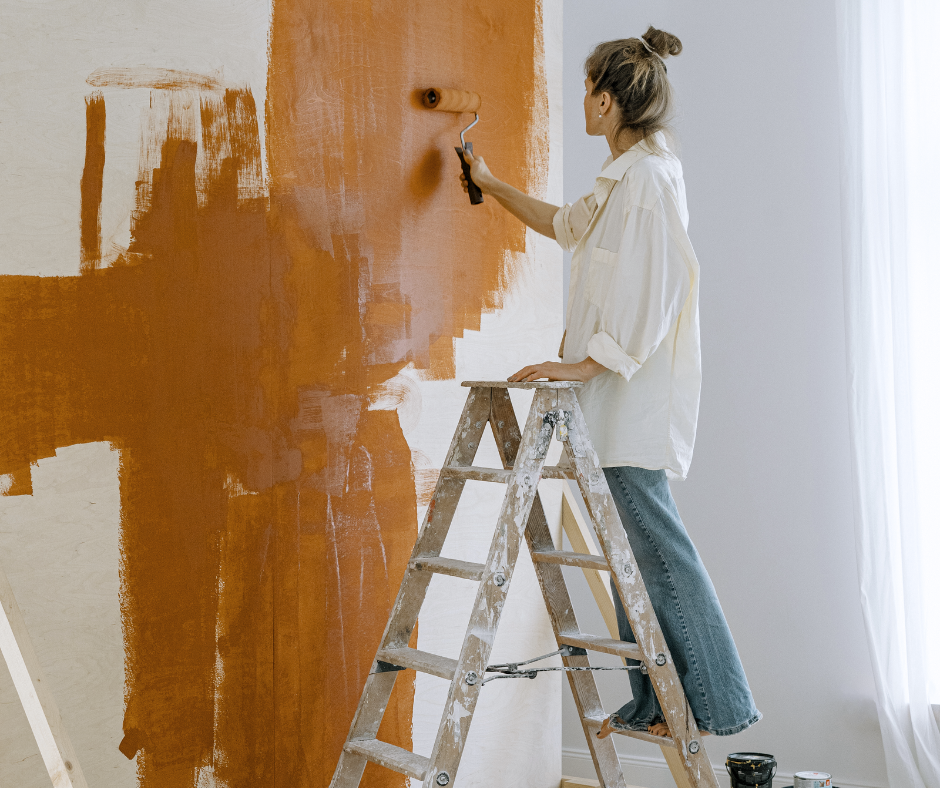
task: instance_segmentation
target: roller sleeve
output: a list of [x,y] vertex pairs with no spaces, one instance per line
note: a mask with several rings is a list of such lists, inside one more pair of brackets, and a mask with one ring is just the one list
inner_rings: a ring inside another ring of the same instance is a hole
[[435,110],[458,113],[478,113],[481,105],[481,95],[472,92],[450,89],[430,88],[424,92],[422,101],[425,107]]

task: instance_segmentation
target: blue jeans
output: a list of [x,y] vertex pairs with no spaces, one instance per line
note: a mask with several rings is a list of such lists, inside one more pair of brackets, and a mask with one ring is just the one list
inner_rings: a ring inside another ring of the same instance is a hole
[[[756,708],[736,648],[712,583],[678,513],[664,471],[624,466],[604,469],[611,492],[699,729],[717,735],[729,735],[742,731],[762,718]],[[612,715],[611,725],[616,728],[645,731],[649,725],[663,721],[663,715],[649,678],[636,669],[628,672],[634,698]],[[614,598],[621,640],[636,642],[615,587]]]

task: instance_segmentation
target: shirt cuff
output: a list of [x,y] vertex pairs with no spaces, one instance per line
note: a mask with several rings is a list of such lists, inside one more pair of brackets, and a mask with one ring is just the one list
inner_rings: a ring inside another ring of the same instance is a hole
[[604,366],[622,376],[628,381],[641,366],[621,348],[610,335],[604,332],[599,332],[589,339],[587,350],[587,355]]
[[568,228],[567,217],[571,207],[570,203],[560,207],[553,217],[553,226],[555,234],[555,238],[561,247],[567,251],[573,250],[577,244],[577,240],[573,236]]

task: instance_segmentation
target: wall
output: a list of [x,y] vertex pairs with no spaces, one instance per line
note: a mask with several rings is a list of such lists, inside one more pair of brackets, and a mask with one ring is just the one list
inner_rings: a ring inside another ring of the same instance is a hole
[[[466,393],[456,377],[500,377],[558,347],[562,310],[545,308],[545,294],[561,286],[561,257],[490,201],[472,210],[457,183],[456,133],[470,120],[421,108],[419,89],[434,85],[476,90],[484,96],[483,120],[470,136],[489,161],[522,188],[557,199],[559,4],[496,0],[465,6],[303,0],[127,3],[104,0],[79,6],[66,1],[5,6],[4,97],[0,158],[9,169],[0,212],[0,493],[0,554],[90,784],[177,787],[221,785],[327,786],[400,581],[433,481]],[[559,776],[558,726],[560,697],[519,686],[480,706],[463,785],[474,786],[496,770],[547,787]],[[48,783],[6,674],[0,670],[0,781],[30,788]],[[380,737],[426,754],[436,696],[405,672],[386,711]],[[544,651],[551,639],[531,570],[522,566],[506,609],[511,631],[496,649]],[[456,523],[456,537],[485,542],[493,531],[488,509],[472,494]],[[498,745],[516,728],[529,731],[532,746],[510,764]],[[406,778],[370,765],[364,785],[403,786]],[[459,596],[453,587],[432,600],[444,609]],[[419,626],[418,643],[433,642],[431,625]]]
[[[565,198],[569,201],[588,191],[608,150],[603,139],[586,138],[583,131],[581,62],[598,40],[639,35],[651,24],[679,35],[686,50],[667,64],[681,107],[677,123],[691,215],[689,232],[700,261],[704,380],[696,451],[688,481],[672,485],[683,518],[712,576],[737,643],[763,720],[741,735],[706,742],[713,763],[721,764],[728,752],[747,750],[776,754],[781,775],[807,769],[828,770],[838,785],[885,786],[886,778],[858,597],[849,470],[840,247],[838,109],[834,14],[831,4],[804,0],[773,4],[728,0],[721,3],[581,0],[565,5]],[[656,788],[670,784],[667,773],[654,767],[658,753],[648,745],[624,739],[617,744],[629,767],[627,782]],[[565,768],[568,773],[590,775],[582,735],[566,699],[564,723]],[[609,709],[629,695],[623,684],[603,677]],[[579,610],[589,610],[587,587],[580,587]]]

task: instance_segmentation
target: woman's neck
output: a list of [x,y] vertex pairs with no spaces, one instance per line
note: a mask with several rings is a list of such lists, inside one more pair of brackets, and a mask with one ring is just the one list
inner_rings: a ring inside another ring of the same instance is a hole
[[633,129],[625,129],[620,135],[615,138],[613,130],[607,132],[606,137],[613,159],[617,158],[644,138],[642,133]]

